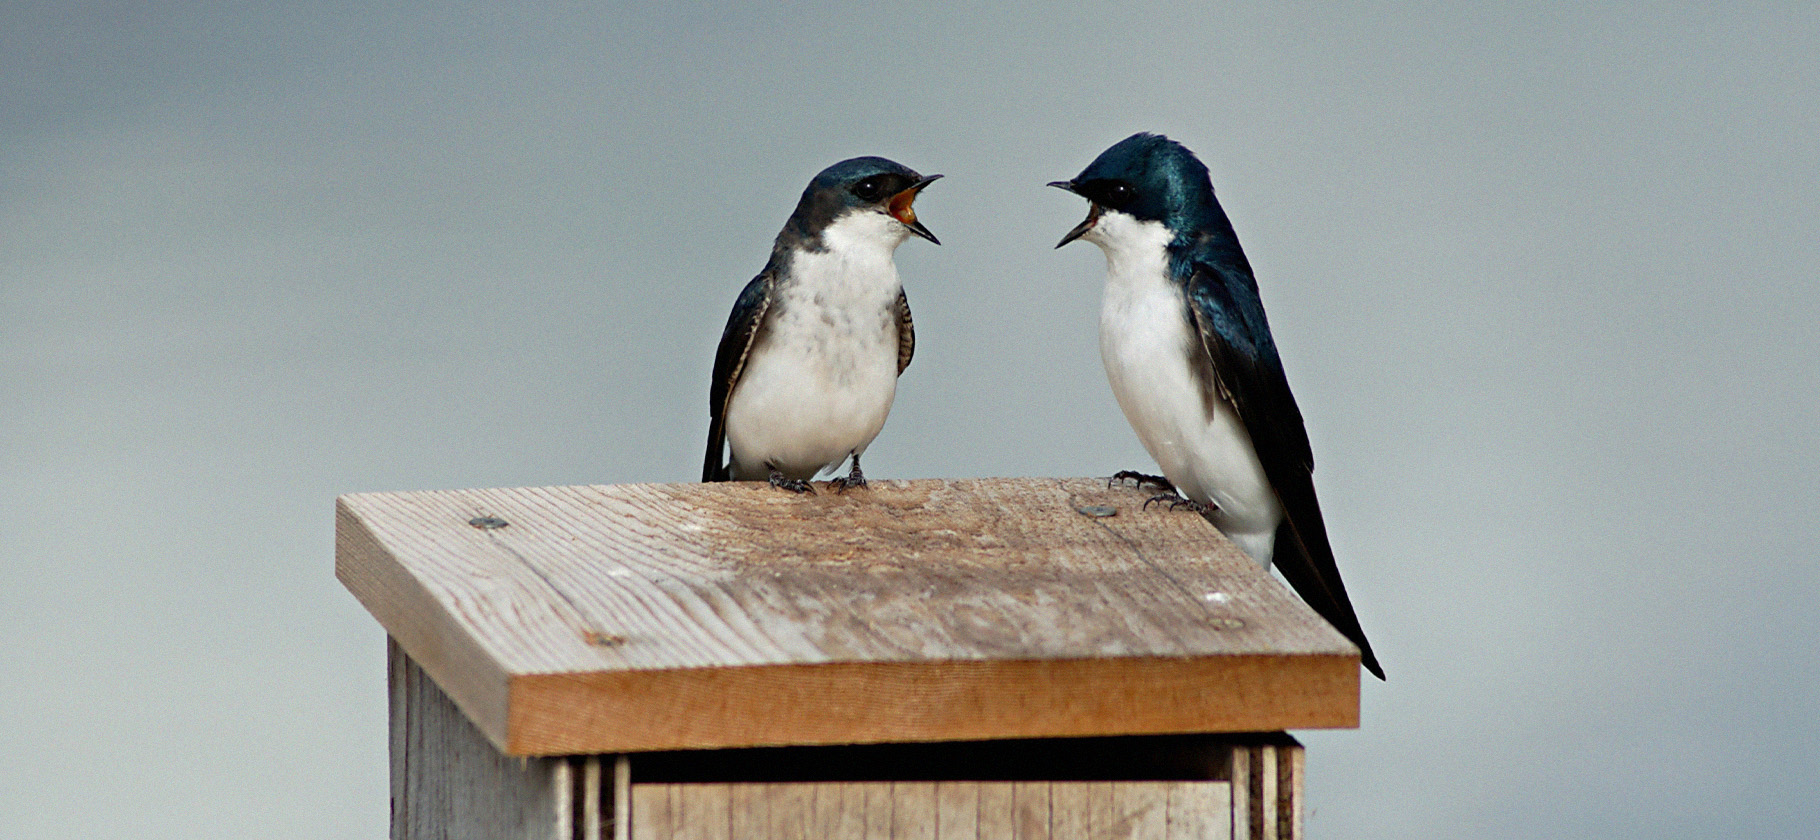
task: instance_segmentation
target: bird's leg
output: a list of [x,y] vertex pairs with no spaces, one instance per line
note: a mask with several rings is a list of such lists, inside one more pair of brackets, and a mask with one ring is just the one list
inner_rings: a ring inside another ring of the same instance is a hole
[[1135,482],[1138,487],[1148,485],[1174,493],[1176,488],[1165,476],[1146,474],[1131,470],[1121,470],[1108,479],[1108,486],[1128,480]]
[[854,454],[852,458],[852,466],[848,475],[831,479],[830,485],[843,492],[848,489],[867,486],[867,482],[861,470],[858,455]]
[[791,479],[786,477],[774,466],[767,465],[769,472],[769,482],[771,486],[799,493],[814,493],[813,487],[808,481],[800,479]]

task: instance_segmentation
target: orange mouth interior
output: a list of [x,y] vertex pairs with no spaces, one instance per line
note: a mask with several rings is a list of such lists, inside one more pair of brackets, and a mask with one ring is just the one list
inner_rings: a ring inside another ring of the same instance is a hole
[[912,206],[918,190],[910,189],[893,196],[889,203],[889,212],[893,217],[906,224],[915,224],[916,216]]

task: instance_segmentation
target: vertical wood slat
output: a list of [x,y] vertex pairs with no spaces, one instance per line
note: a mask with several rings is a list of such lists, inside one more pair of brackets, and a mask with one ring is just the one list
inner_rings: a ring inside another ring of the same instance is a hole
[[1278,789],[1279,837],[1289,840],[1304,840],[1304,815],[1302,805],[1305,793],[1305,749],[1297,743],[1296,745],[1279,747],[1279,784]]
[[[944,799],[942,785],[934,782],[894,782],[891,787],[892,816],[891,820],[892,832],[890,836],[896,840],[935,840],[938,836],[960,838],[959,832],[952,835],[942,832],[943,826],[939,820],[940,806]],[[930,819],[929,814],[936,814],[938,819]]]
[[1251,810],[1254,821],[1253,826],[1254,836],[1274,840],[1280,836],[1277,830],[1277,800],[1276,749],[1272,744],[1250,748],[1253,769],[1251,780]]
[[980,792],[977,784],[964,782],[942,782],[935,785],[936,802],[935,819],[931,821],[936,827],[935,834],[937,838],[953,838],[957,840],[978,840],[980,827],[978,818]]
[[1092,800],[1096,786],[1111,784],[1094,782],[1055,783],[1074,790],[1056,790],[1051,799],[1050,833],[1052,838],[1070,839],[1090,836],[1091,829],[1090,814]]
[[977,790],[977,805],[974,815],[978,840],[1013,840],[1013,829],[1011,820],[1013,783],[960,783],[973,785]]
[[1227,776],[1232,786],[1230,832],[1234,840],[1250,840],[1254,837],[1251,827],[1250,786],[1251,771],[1250,750],[1239,745],[1229,749]]
[[581,758],[581,800],[579,807],[581,822],[577,836],[593,839],[603,837],[602,793],[603,789],[602,768],[602,756],[592,755]]
[[729,821],[732,836],[739,838],[751,838],[763,836],[769,821],[769,802],[762,785],[731,785],[729,800],[730,810]]
[[1054,791],[1053,784],[1044,782],[1018,782],[1011,785],[1011,806],[1010,811],[1012,840],[1049,840],[1052,836],[1052,798]]
[[631,840],[631,794],[630,757],[622,754],[615,757],[613,776],[612,803],[612,822],[613,840]]
[[388,702],[392,715],[389,737],[392,808],[390,835],[393,840],[487,840],[504,837],[573,840],[577,772],[582,759],[574,757],[520,759],[501,754],[439,688],[395,643],[388,641]]

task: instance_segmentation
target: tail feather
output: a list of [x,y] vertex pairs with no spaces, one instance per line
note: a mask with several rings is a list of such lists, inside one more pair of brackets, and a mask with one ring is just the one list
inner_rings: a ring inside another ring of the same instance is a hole
[[1330,550],[1324,552],[1325,562],[1317,561],[1292,518],[1286,517],[1277,529],[1272,560],[1290,586],[1319,614],[1361,650],[1361,665],[1380,680],[1385,680],[1384,671],[1377,660],[1352,607]]
[[716,416],[711,419],[701,481],[706,482],[731,481],[730,465],[723,455],[725,438],[724,417]]

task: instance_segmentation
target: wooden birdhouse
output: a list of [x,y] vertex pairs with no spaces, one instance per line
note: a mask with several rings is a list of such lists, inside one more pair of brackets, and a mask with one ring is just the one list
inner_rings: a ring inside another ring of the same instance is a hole
[[392,838],[727,838],[1269,838],[1301,836],[1303,749],[1281,730],[1358,725],[1359,651],[1194,513],[1141,508],[1147,493],[1093,479],[874,480],[869,488],[800,496],[755,483],[592,486],[356,494],[337,501],[336,574],[389,634]]

